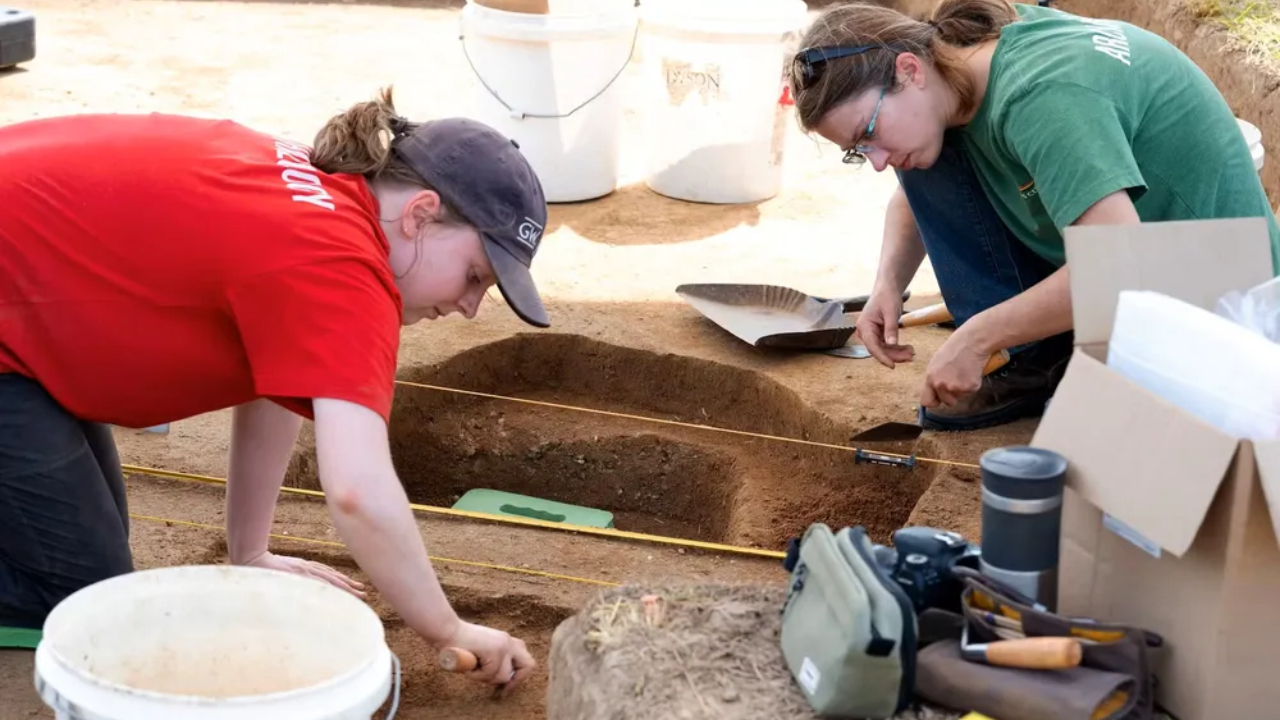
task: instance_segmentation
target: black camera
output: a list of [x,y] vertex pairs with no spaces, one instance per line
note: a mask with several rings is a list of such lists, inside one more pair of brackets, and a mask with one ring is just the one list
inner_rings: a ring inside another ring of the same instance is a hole
[[963,584],[952,574],[952,568],[960,565],[978,572],[981,553],[978,545],[968,542],[957,533],[924,527],[909,527],[896,530],[892,536],[893,546],[876,545],[873,550],[876,561],[890,577],[902,587],[914,605],[917,614],[928,608],[937,608],[959,613]]

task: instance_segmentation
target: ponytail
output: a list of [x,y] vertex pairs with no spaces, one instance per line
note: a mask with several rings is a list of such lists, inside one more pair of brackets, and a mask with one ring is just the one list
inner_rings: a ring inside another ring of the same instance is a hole
[[999,37],[1001,29],[1017,19],[1017,13],[1007,0],[942,0],[935,8],[929,23],[937,29],[938,38],[947,44],[958,47],[969,47]]
[[[329,119],[316,135],[310,157],[311,164],[322,172],[330,174],[346,173],[362,175],[369,181],[400,183],[433,190],[414,170],[391,151],[391,143],[397,134],[411,133],[420,125],[406,120],[399,115],[394,105],[392,87],[382,89],[374,100],[358,103]],[[462,215],[448,199],[441,197],[442,208],[438,221],[450,224],[463,224]]]
[[927,20],[917,20],[893,9],[863,1],[835,5],[823,12],[804,35],[801,44],[803,48],[873,46],[871,50],[854,55],[826,60],[818,79],[804,88],[792,67],[789,80],[800,126],[810,132],[834,108],[872,88],[886,87],[896,92],[896,57],[908,51],[934,66],[959,97],[958,114],[971,113],[976,103],[972,80],[962,62],[946,49],[967,47],[998,37],[1002,28],[1018,18],[1009,0],[941,0]]
[[[382,89],[374,100],[358,103],[329,119],[316,135],[310,158],[312,165],[322,172],[333,174],[341,173],[362,175],[370,180],[397,180],[418,185],[424,184],[417,174],[391,152],[391,141],[394,136],[393,124],[405,123],[394,107],[392,87]],[[407,130],[412,131],[413,124],[405,124]]]

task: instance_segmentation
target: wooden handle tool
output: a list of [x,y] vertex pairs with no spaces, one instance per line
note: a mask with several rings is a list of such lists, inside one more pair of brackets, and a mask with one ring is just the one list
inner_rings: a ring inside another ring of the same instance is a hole
[[983,369],[983,376],[988,375],[1002,367],[1008,363],[1010,359],[1010,355],[1007,350],[1002,349],[991,355]]
[[[913,311],[905,313],[899,318],[899,327],[903,328],[918,327],[950,321],[953,317],[944,303],[939,303]],[[983,370],[984,375],[990,374],[1009,362],[1010,356],[1005,349],[992,354]]]
[[[474,653],[459,647],[446,647],[440,651],[438,661],[441,668],[447,672],[456,673],[466,673],[474,670],[480,665]],[[501,683],[494,686],[493,695],[494,700],[500,699],[505,693],[508,687],[508,683]],[[514,670],[511,677],[515,676]]]
[[1020,639],[1001,640],[983,644],[962,645],[962,654],[966,659],[991,665],[1015,668],[1036,669],[1061,669],[1077,667],[1082,659],[1082,645],[1077,639],[1066,637],[1029,637]]
[[901,314],[899,321],[899,327],[904,328],[924,326],[950,321],[954,318],[943,302]]
[[456,672],[463,673],[473,671],[478,665],[478,661],[475,655],[466,649],[454,647],[446,647],[440,652],[439,661],[441,668],[448,672]]

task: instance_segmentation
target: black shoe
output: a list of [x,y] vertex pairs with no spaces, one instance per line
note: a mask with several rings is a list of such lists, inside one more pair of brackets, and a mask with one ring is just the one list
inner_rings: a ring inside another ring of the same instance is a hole
[[1006,365],[985,377],[979,390],[963,399],[955,406],[940,405],[933,408],[919,407],[918,418],[921,427],[931,430],[952,431],[972,430],[1005,424],[1022,419],[1041,416],[1061,379],[1071,355],[1071,333],[1048,339],[1013,355]]

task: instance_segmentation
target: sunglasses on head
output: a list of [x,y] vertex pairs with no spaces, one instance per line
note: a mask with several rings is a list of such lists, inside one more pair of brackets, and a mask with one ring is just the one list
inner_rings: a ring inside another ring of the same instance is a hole
[[797,53],[793,60],[793,75],[796,79],[800,89],[806,89],[819,79],[826,62],[835,59],[857,55],[873,49],[886,47],[877,43],[876,45],[815,47],[803,49]]

